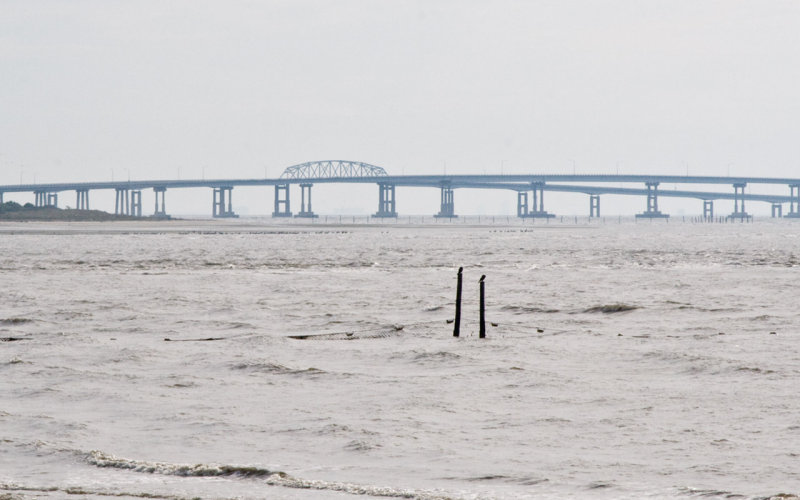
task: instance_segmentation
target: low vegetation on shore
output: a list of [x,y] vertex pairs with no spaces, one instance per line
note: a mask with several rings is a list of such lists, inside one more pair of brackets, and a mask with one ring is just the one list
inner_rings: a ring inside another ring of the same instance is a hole
[[10,201],[0,204],[0,220],[27,221],[105,221],[153,219],[153,217],[138,217],[127,215],[117,215],[102,211],[94,210],[61,209],[56,207],[37,207],[30,203],[23,205],[13,201]]

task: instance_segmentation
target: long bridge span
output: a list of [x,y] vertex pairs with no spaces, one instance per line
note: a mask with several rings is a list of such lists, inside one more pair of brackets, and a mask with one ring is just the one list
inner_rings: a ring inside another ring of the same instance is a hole
[[[35,206],[57,206],[59,193],[75,191],[77,210],[89,210],[89,192],[97,190],[115,190],[115,213],[142,216],[142,191],[152,189],[155,196],[154,217],[167,217],[165,198],[167,190],[191,188],[208,188],[212,190],[212,217],[238,217],[233,209],[232,192],[234,187],[255,186],[270,186],[274,188],[274,217],[318,217],[312,209],[311,191],[314,184],[339,183],[370,183],[378,186],[378,207],[373,217],[384,218],[398,217],[394,188],[399,186],[436,188],[440,190],[440,211],[434,216],[445,218],[457,217],[455,210],[454,191],[458,189],[495,189],[515,191],[517,200],[517,216],[524,218],[549,218],[555,216],[544,208],[544,191],[582,193],[589,196],[589,216],[600,217],[600,195],[623,195],[645,197],[645,209],[635,216],[643,218],[666,218],[670,215],[659,211],[658,197],[673,197],[697,199],[703,201],[703,217],[714,217],[714,200],[734,200],[734,211],[726,217],[744,219],[750,217],[745,208],[745,201],[770,203],[773,217],[800,218],[800,178],[738,177],[654,175],[542,174],[480,175],[390,175],[384,168],[362,162],[342,160],[324,160],[290,166],[277,178],[156,180],[0,185],[0,204],[5,193],[32,192]],[[728,186],[728,191],[660,190],[660,184],[703,185]],[[745,193],[747,185],[788,187],[786,195]],[[290,188],[293,184],[300,187],[300,210],[295,213],[291,211]],[[642,185],[641,188],[613,186],[621,183]],[[789,210],[783,215],[783,205],[788,203]]]

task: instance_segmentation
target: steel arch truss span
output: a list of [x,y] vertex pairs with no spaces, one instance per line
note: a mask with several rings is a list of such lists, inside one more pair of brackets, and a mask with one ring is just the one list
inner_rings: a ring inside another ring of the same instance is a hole
[[386,171],[381,167],[361,162],[346,161],[340,160],[328,160],[303,163],[286,168],[279,178],[284,179],[326,179],[349,178],[363,178],[384,177],[388,175]]

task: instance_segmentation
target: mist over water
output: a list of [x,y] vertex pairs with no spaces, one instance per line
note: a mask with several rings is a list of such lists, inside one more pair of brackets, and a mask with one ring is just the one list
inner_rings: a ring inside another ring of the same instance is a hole
[[[231,222],[210,221],[121,224],[3,224],[0,235],[0,498],[103,498],[110,494],[157,498],[351,498],[355,495],[407,498],[759,498],[800,492],[800,404],[797,393],[800,365],[798,294],[800,226],[790,221],[758,221],[752,224],[631,223],[585,224],[395,224],[380,226],[244,220]],[[457,267],[465,266],[462,338],[451,337]],[[487,274],[488,339],[478,340],[478,277]]]

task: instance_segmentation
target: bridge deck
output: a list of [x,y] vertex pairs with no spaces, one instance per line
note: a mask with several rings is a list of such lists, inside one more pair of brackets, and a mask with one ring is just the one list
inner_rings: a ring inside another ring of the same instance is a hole
[[[645,184],[694,184],[738,186],[735,194],[733,189],[724,191],[657,190],[657,197],[675,197],[708,200],[742,200],[775,203],[800,203],[800,178],[691,176],[653,175],[564,175],[560,174],[468,175],[383,175],[383,169],[366,164],[358,164],[361,169],[369,167],[368,175],[348,177],[338,177],[334,175],[323,177],[300,176],[289,178],[154,180],[0,185],[0,201],[2,193],[32,192],[40,196],[46,193],[56,193],[66,191],[115,190],[137,190],[152,189],[163,194],[166,189],[200,188],[223,189],[251,186],[276,186],[292,184],[377,184],[394,186],[463,189],[501,189],[521,192],[533,190],[532,183],[540,184],[543,191],[584,193],[590,195],[605,194],[635,196],[648,196],[651,192],[642,188],[609,186],[610,183]],[[789,186],[791,195],[744,193],[743,186],[749,184]],[[320,168],[321,162],[313,162],[299,166],[314,165],[315,172],[330,171]]]
[[[249,186],[270,186],[288,184],[313,183],[382,183],[403,186],[435,187],[447,184],[457,187],[491,187],[486,184],[492,184],[499,188],[519,189],[515,187],[506,187],[509,183],[558,182],[623,183],[708,184],[720,184],[724,185],[745,184],[800,185],[800,178],[736,177],[648,175],[552,175],[548,174],[498,175],[415,175],[339,178],[334,177],[316,178],[228,179],[151,180],[129,181],[52,183],[0,185],[0,192],[56,192],[74,190],[177,188],[211,188]],[[602,193],[612,193],[609,189]]]

